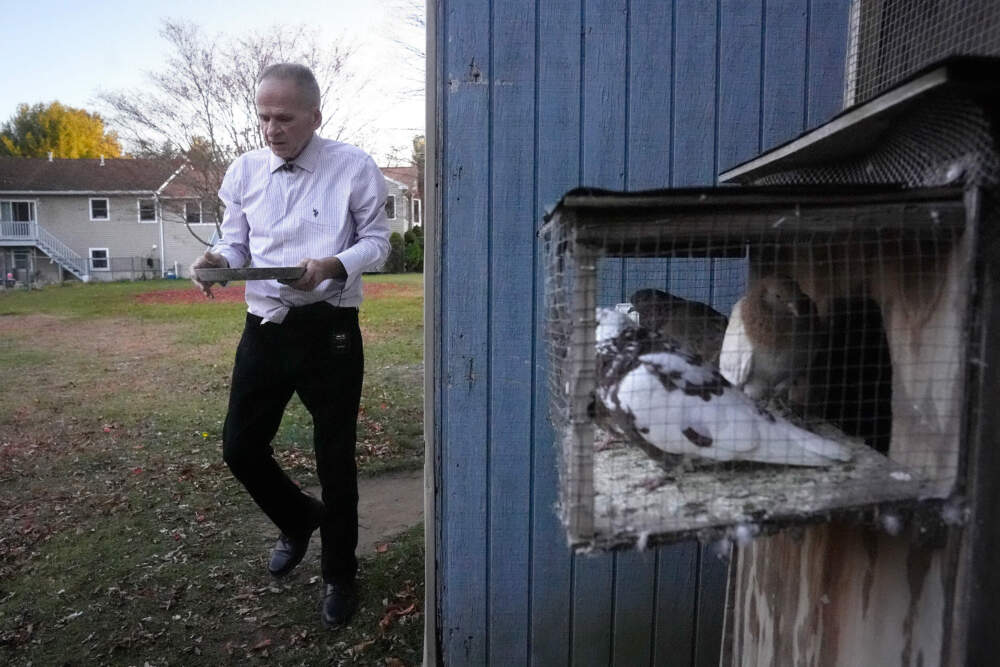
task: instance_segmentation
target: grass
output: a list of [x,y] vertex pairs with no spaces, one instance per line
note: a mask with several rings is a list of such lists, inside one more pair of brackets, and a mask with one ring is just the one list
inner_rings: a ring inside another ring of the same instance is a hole
[[[246,307],[237,302],[144,303],[145,295],[189,287],[174,280],[55,287],[0,296],[0,444],[0,664],[237,664],[259,662],[286,664],[419,662],[422,637],[422,533],[418,527],[392,540],[384,552],[362,561],[363,606],[351,627],[329,633],[319,624],[318,564],[308,562],[280,584],[267,577],[263,564],[274,533],[219,459],[220,439],[232,361]],[[366,475],[421,465],[422,384],[421,275],[365,277],[367,298],[362,310],[367,369],[359,431],[358,466]],[[299,402],[292,402],[274,445],[281,464],[303,485],[315,485],[309,416]]]

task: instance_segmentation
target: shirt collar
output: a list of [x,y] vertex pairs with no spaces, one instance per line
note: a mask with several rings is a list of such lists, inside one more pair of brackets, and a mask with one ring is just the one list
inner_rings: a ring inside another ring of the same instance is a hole
[[[298,156],[292,160],[297,168],[301,168],[310,173],[315,172],[317,164],[319,147],[320,142],[316,140],[316,136],[314,133]],[[269,169],[272,174],[278,170],[284,165],[286,161],[273,153],[271,153],[269,159]]]

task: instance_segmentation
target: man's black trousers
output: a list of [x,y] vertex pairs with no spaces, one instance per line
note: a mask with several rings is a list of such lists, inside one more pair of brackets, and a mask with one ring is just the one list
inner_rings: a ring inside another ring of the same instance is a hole
[[[291,309],[283,324],[262,323],[261,318],[249,313],[236,355],[228,410],[223,433],[223,458],[237,479],[245,486],[253,499],[287,537],[302,538],[319,522],[322,538],[322,574],[326,583],[353,578],[358,567],[355,554],[358,538],[357,513],[358,493],[355,457],[356,433],[363,373],[363,350],[357,308],[336,308],[324,302]],[[274,460],[271,442],[294,391],[313,417],[315,459],[326,512],[319,516],[318,504],[299,489]]]

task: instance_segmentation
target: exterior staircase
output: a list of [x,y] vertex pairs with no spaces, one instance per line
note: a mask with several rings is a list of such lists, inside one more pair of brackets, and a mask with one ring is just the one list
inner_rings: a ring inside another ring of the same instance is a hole
[[55,262],[63,268],[84,282],[88,282],[90,278],[87,259],[82,257],[36,222],[0,222],[0,246],[24,245],[37,247],[43,251]]

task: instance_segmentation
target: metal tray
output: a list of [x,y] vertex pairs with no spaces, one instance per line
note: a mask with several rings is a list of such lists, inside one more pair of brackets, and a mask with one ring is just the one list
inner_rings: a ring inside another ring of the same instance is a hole
[[221,282],[237,280],[265,280],[274,279],[295,281],[305,273],[305,267],[299,266],[292,267],[270,267],[224,268],[195,268],[195,275],[199,280],[207,282]]

